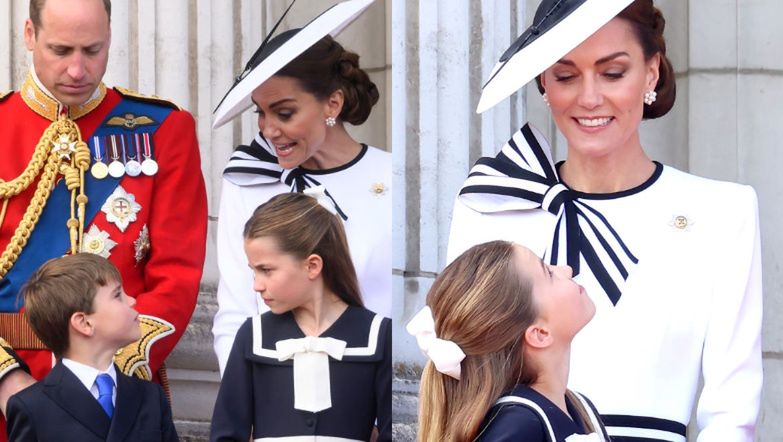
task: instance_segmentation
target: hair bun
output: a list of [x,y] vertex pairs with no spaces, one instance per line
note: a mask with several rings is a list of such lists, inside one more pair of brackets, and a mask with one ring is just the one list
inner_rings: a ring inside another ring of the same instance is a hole
[[370,80],[369,76],[364,70],[359,67],[359,55],[344,49],[337,64],[339,79],[345,97],[343,109],[339,117],[344,121],[356,125],[364,123],[369,116],[372,108],[379,100],[379,92],[376,85]]

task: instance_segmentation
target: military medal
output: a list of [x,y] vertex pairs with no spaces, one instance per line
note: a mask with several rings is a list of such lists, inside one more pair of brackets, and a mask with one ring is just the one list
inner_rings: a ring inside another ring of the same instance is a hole
[[136,202],[133,194],[127,193],[122,186],[118,186],[102,206],[101,211],[105,213],[107,221],[115,224],[120,231],[124,232],[130,223],[136,221],[137,217],[137,213],[141,210],[141,205]]
[[156,161],[152,158],[152,149],[150,137],[150,133],[143,133],[142,136],[143,140],[144,152],[144,159],[141,165],[141,169],[144,174],[148,176],[154,176],[158,171],[158,165]]
[[93,177],[97,179],[104,179],[108,174],[108,167],[103,161],[101,142],[100,137],[96,136],[93,139],[95,159],[95,163],[92,165],[90,170]]
[[110,139],[112,150],[112,162],[109,164],[108,169],[109,175],[115,178],[121,178],[125,173],[125,168],[121,161],[119,161],[119,154],[115,136],[113,134]]
[[123,152],[126,153],[127,152],[127,160],[125,164],[125,168],[126,172],[129,176],[134,177],[141,175],[141,164],[137,160],[139,151],[138,144],[129,143],[134,147],[134,155],[131,156],[129,151],[126,150],[126,137],[121,135],[121,139],[123,147]]

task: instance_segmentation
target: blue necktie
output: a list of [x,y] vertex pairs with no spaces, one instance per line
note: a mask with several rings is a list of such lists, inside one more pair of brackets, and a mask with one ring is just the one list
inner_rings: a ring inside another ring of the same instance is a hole
[[114,386],[114,382],[110,375],[106,374],[101,374],[96,377],[96,382],[99,392],[98,401],[101,406],[110,419],[113,415],[114,406],[112,400],[112,394]]

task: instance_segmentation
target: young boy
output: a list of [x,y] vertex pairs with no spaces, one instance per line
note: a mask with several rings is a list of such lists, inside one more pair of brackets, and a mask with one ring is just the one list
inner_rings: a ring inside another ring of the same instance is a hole
[[55,355],[57,363],[43,380],[11,397],[7,403],[8,435],[10,441],[177,441],[178,437],[172,420],[170,407],[159,385],[124,375],[113,363],[113,356],[118,349],[140,338],[140,327],[134,299],[124,293],[119,272],[108,260],[89,252],[50,260],[34,273],[22,290],[25,310],[33,330]]

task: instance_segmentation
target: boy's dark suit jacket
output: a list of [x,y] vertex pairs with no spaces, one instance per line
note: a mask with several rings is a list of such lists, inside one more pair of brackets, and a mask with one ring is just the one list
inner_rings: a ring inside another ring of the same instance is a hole
[[113,416],[110,420],[97,401],[72,372],[59,361],[48,375],[41,381],[11,397],[7,404],[7,417],[9,442],[41,441],[78,441],[82,442],[103,441],[121,442],[174,441],[179,441],[172,419],[171,410],[163,391],[157,384],[126,376],[117,369],[117,391]]

